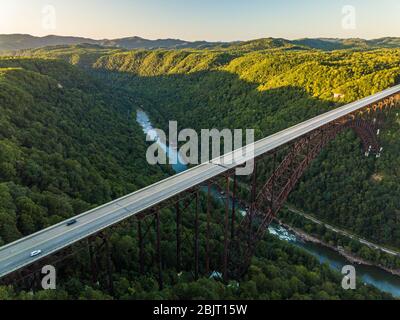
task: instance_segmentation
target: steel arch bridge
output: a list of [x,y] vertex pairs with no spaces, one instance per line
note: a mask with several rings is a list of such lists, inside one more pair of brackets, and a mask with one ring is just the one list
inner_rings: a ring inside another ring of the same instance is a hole
[[[194,278],[198,279],[201,269],[208,274],[211,270],[211,253],[213,249],[210,243],[211,203],[211,186],[224,190],[225,200],[223,251],[220,266],[224,280],[242,277],[248,268],[257,245],[264,235],[268,226],[274,219],[301,177],[313,161],[327,144],[345,130],[352,129],[361,140],[366,157],[372,154],[379,158],[382,151],[378,137],[386,113],[400,104],[400,85],[314,118],[255,143],[255,167],[249,187],[250,199],[241,199],[237,196],[238,180],[234,170],[245,162],[235,163],[229,167],[225,167],[211,161],[127,196],[75,217],[78,223],[76,227],[68,228],[67,221],[51,227],[0,248],[0,277],[4,283],[11,283],[20,279],[35,281],[37,272],[44,263],[61,261],[74,253],[71,245],[82,242],[87,249],[90,257],[93,282],[97,282],[98,267],[95,252],[105,248],[108,258],[106,265],[110,290],[113,290],[112,271],[112,254],[108,237],[104,230],[125,222],[132,217],[136,219],[137,227],[139,272],[145,273],[146,239],[150,228],[154,227],[156,237],[154,243],[156,253],[155,260],[157,266],[159,287],[163,288],[163,265],[161,249],[161,230],[160,209],[168,207],[176,208],[176,268],[178,272],[182,270],[182,216],[191,205],[195,207],[193,250],[193,270]],[[206,224],[205,267],[200,269],[200,247],[199,194],[207,187]],[[260,176],[257,170],[257,163],[269,159],[273,169],[269,175]],[[42,256],[32,257],[28,254],[39,245],[46,248]],[[247,214],[240,220],[237,210],[238,203],[247,208]],[[153,219],[152,224],[145,226],[146,219]],[[263,180],[262,188],[257,188],[257,182]],[[278,158],[285,152],[283,159]]]
[[240,277],[247,271],[247,267],[249,266],[257,244],[263,237],[268,227],[275,218],[283,206],[292,190],[296,187],[297,183],[311,164],[314,159],[318,157],[323,148],[340,134],[346,130],[351,129],[355,132],[361,141],[365,152],[365,156],[372,154],[379,158],[383,149],[379,144],[378,139],[379,126],[380,122],[375,118],[371,121],[360,117],[348,117],[331,123],[315,131],[293,143],[288,153],[281,163],[277,163],[276,151],[273,156],[273,171],[260,190],[256,190],[255,184],[252,189],[252,200],[250,204],[250,209],[248,213],[241,222],[231,243],[233,255],[237,257],[238,261],[232,259],[230,267],[227,271],[231,277]]

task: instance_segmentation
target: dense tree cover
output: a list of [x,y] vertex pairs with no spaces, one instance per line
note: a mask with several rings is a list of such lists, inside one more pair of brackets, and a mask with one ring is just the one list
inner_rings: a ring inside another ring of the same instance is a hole
[[[51,58],[53,49],[37,53],[34,58],[4,58],[0,60],[0,131],[0,236],[3,243],[8,242],[160,179],[163,175],[160,169],[145,164],[145,146],[143,134],[133,120],[133,109],[140,107],[149,112],[155,123],[165,128],[168,120],[178,120],[181,127],[204,128],[256,128],[256,137],[260,138],[335,107],[348,100],[381,90],[397,81],[398,50],[369,52],[335,52],[331,54],[301,51],[291,52],[273,51],[242,54],[230,51],[142,51],[107,53],[98,59],[97,52],[62,49],[53,56],[70,62],[81,61],[78,65],[95,67],[92,74]],[[111,233],[114,293],[107,295],[105,273],[98,284],[91,285],[87,254],[83,253],[63,270],[65,280],[57,292],[20,293],[10,288],[2,288],[0,294],[5,298],[126,298],[269,298],[273,299],[386,298],[384,294],[360,284],[356,292],[346,292],[341,289],[339,276],[302,251],[268,237],[261,243],[250,272],[238,287],[234,282],[229,287],[211,279],[193,280],[192,250],[193,218],[186,214],[184,223],[185,245],[184,271],[180,277],[175,270],[174,245],[174,216],[167,211],[162,216],[163,221],[162,249],[167,289],[159,292],[156,284],[153,246],[149,243],[146,248],[148,269],[145,277],[138,273],[136,227],[123,227]],[[396,144],[397,122],[393,119],[384,134],[384,144],[391,150],[378,161],[361,157],[360,144],[352,133],[344,134],[321,155],[290,199],[295,205],[325,217],[329,222],[341,224],[368,238],[396,245],[400,243],[399,226],[394,223],[398,211],[399,188],[396,174],[399,148]],[[222,250],[222,215],[216,204],[213,211],[213,269],[219,270]],[[333,93],[340,88],[345,95],[342,101],[333,100]],[[204,257],[205,232],[201,232],[201,256]],[[270,166],[268,162],[260,168],[259,178],[263,176]],[[106,256],[100,256],[101,270],[106,270]],[[202,214],[201,230],[205,230],[205,218]],[[331,178],[331,183],[326,184],[324,178]],[[369,205],[363,203],[371,197]]]
[[339,93],[345,95],[341,102],[350,102],[380,91],[392,85],[396,82],[399,71],[400,50],[379,50],[375,51],[362,52],[340,51],[331,53],[309,52],[278,52],[274,54],[250,53],[232,61],[225,69],[238,75],[244,80],[258,84],[260,90],[290,86],[304,88],[310,95],[326,100],[333,100],[334,93]]
[[169,74],[185,74],[209,70],[217,67],[232,59],[232,55],[224,52],[220,53],[204,51],[173,51],[157,50],[151,51],[143,50],[126,52],[102,57],[92,66],[97,69],[114,70],[121,72],[127,72],[145,76],[151,76]]
[[151,51],[140,50],[104,56],[94,64],[94,68],[134,74],[145,77],[158,75],[185,74],[202,71],[211,71],[228,72],[245,81],[258,85],[258,90],[265,90],[289,87],[298,87],[315,97],[325,100],[333,100],[334,94],[339,93],[344,96],[340,102],[349,102],[380,91],[396,83],[399,71],[400,50],[388,49],[362,52],[344,51],[337,51],[329,53],[310,51],[257,51],[244,54],[238,54],[231,51],[216,52],[212,51],[165,51],[161,50]]
[[145,186],[163,176],[156,168],[147,166],[145,155],[146,146],[143,140],[142,133],[129,114],[129,102],[108,91],[80,71],[63,62],[28,59],[0,59],[0,107],[1,111],[0,126],[0,243],[6,243],[84,211],[92,206],[101,204]]
[[294,44],[327,51],[340,50],[346,49],[357,50],[368,50],[382,48],[399,48],[400,44],[400,39],[395,37],[383,37],[383,38],[368,40],[358,38],[342,39],[310,39],[308,38],[290,41]]
[[293,41],[288,40],[280,38],[263,38],[259,39],[253,40],[237,43],[232,45],[224,50],[237,51],[246,52],[276,49],[283,50],[293,50],[310,49],[310,47],[305,47],[301,45],[297,45],[293,43]]
[[[175,70],[176,74],[152,76],[163,71],[164,66],[159,64],[159,70],[146,73],[127,68],[123,61],[118,61],[111,56],[102,59],[102,66],[125,75],[119,78],[136,95],[148,102],[145,106],[165,128],[168,120],[178,120],[181,126],[197,129],[206,128],[255,128],[258,139],[345,103],[380,91],[397,83],[399,74],[400,49],[361,52],[339,51],[328,53],[308,51],[286,52],[254,52],[230,59],[224,66],[210,66],[210,70],[182,75],[183,70]],[[289,200],[298,207],[315,214],[330,223],[341,226],[376,242],[400,247],[400,229],[398,221],[400,187],[398,174],[400,145],[399,140],[399,124],[395,112],[386,116],[386,123],[382,129],[380,139],[385,151],[380,159],[364,158],[360,142],[352,132],[344,133],[328,146],[313,164]],[[345,95],[338,99],[334,97],[335,92]],[[108,66],[105,60],[115,63]],[[133,72],[129,78],[125,72]],[[260,178],[266,170],[261,169]]]
[[366,159],[358,149],[359,145],[352,134],[342,136],[327,147],[321,155],[312,165],[289,200],[308,212],[312,212],[325,221],[352,231],[375,242],[397,247],[400,245],[399,221],[399,194],[398,157],[399,152],[398,139],[399,130],[397,122],[393,122],[393,126],[387,127],[381,138],[385,151],[381,159]]
[[[175,214],[166,209],[161,212],[161,248],[165,290],[159,291],[157,280],[157,267],[154,242],[155,237],[154,222],[150,217],[144,221],[144,228],[150,230],[146,237],[145,274],[139,273],[138,242],[136,223],[132,221],[120,226],[109,233],[112,268],[113,291],[110,291],[107,275],[107,254],[101,247],[101,238],[93,244],[98,249],[96,263],[99,271],[97,282],[93,283],[88,251],[84,242],[74,247],[75,255],[57,265],[57,291],[27,291],[18,289],[21,283],[17,283],[15,287],[0,287],[0,299],[22,299],[26,300],[37,299],[83,299],[228,299],[391,299],[391,295],[385,294],[374,288],[358,282],[356,290],[344,291],[341,286],[342,277],[325,265],[320,265],[317,259],[299,249],[272,236],[267,236],[260,245],[248,273],[240,283],[233,281],[227,284],[222,283],[219,279],[210,277],[206,274],[204,261],[206,238],[206,213],[205,202],[201,200],[200,213],[200,271],[203,277],[196,281],[193,272],[193,263],[194,235],[193,236],[194,209],[192,204],[184,213],[182,223],[183,246],[182,263],[182,272],[176,271],[175,236]],[[211,238],[211,270],[220,271],[223,248],[223,210],[217,201],[212,201]]]
[[290,40],[279,38],[263,38],[242,42],[227,44],[220,46],[224,50],[247,52],[263,50],[271,50],[275,49],[284,50],[306,50],[315,49],[325,51],[334,51],[346,49],[356,51],[389,48],[400,48],[400,39],[393,37],[386,37],[383,38],[368,40],[356,38],[352,39],[307,38],[304,39]]
[[60,45],[52,47],[41,48],[37,49],[21,50],[13,52],[6,53],[7,55],[12,56],[33,57],[44,58],[61,59],[67,61],[73,65],[77,65],[81,67],[89,67],[97,61],[101,57],[107,55],[114,54],[124,51],[121,49],[109,48],[105,48],[98,45],[90,44],[78,44],[72,46],[64,45]]
[[360,258],[369,263],[380,266],[387,269],[394,270],[400,270],[400,258],[391,254],[370,247],[356,240],[333,231],[321,224],[318,224],[286,209],[281,212],[278,218],[285,223],[298,229],[304,230],[307,234],[322,240],[325,243],[336,248],[342,248],[345,252]]
[[[266,237],[260,246],[247,275],[240,283],[233,281],[226,285],[217,279],[210,277],[203,277],[195,281],[191,272],[185,271],[178,274],[173,268],[164,269],[165,289],[159,291],[157,281],[154,275],[148,273],[144,276],[137,273],[137,269],[132,266],[131,252],[127,248],[131,249],[136,242],[130,235],[114,235],[113,260],[118,269],[114,269],[113,277],[114,281],[114,293],[110,294],[101,284],[93,286],[87,279],[91,275],[75,269],[74,272],[81,277],[68,276],[66,281],[58,284],[58,289],[54,291],[41,291],[35,292],[17,291],[11,287],[0,287],[0,300],[12,299],[35,300],[58,299],[62,300],[71,299],[89,300],[98,299],[120,299],[124,300],[139,299],[172,299],[177,300],[208,299],[212,300],[221,299],[253,299],[263,300],[267,299],[318,300],[332,300],[341,299],[358,300],[391,299],[391,295],[385,294],[374,288],[357,281],[357,290],[343,290],[341,286],[342,277],[337,273],[331,270],[328,265],[322,265],[313,257],[294,247],[271,236]],[[167,257],[175,254],[168,241],[163,241],[163,254]]]

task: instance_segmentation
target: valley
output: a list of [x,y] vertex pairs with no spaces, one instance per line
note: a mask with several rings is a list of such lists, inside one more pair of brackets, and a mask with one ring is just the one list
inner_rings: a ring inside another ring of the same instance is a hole
[[[250,45],[243,48],[164,50],[134,50],[76,45],[28,50],[0,59],[0,106],[1,110],[0,141],[0,243],[5,244],[94,207],[144,187],[173,174],[173,168],[148,166],[145,157],[146,145],[142,129],[136,122],[137,110],[144,110],[155,126],[165,129],[169,120],[176,120],[182,128],[254,128],[258,139],[267,136],[344,104],[383,90],[398,83],[400,55],[400,49],[344,50],[329,52],[305,48],[288,48],[278,42],[272,49]],[[186,243],[183,275],[179,276],[174,269],[172,211],[164,210],[161,220],[165,226],[161,244],[165,263],[166,289],[157,291],[154,266],[140,276],[137,263],[137,243],[134,224],[123,225],[111,233],[112,256],[114,275],[114,292],[107,292],[104,273],[97,284],[91,283],[87,255],[81,252],[74,258],[73,267],[63,269],[61,273],[66,280],[58,292],[37,292],[35,298],[53,298],[182,299],[195,297],[213,299],[336,299],[391,298],[371,286],[360,286],[356,292],[344,292],[340,287],[340,275],[301,249],[268,235],[259,246],[248,274],[237,290],[234,285],[228,286],[205,275],[196,282],[190,272],[190,244]],[[396,113],[390,113],[381,131],[380,138],[385,151],[380,159],[363,157],[360,142],[352,132],[345,132],[328,146],[311,166],[289,199],[296,207],[334,225],[338,225],[368,240],[395,248],[400,248],[399,203],[399,123]],[[223,208],[214,200],[213,207],[213,260],[216,271],[221,258],[222,216]],[[0,297],[20,298],[27,297],[28,293],[4,287],[0,291]],[[186,236],[192,236],[191,221],[194,207],[189,207],[184,222]],[[260,168],[260,177],[269,170],[270,164],[264,162]],[[399,257],[385,262],[395,268],[400,266]],[[106,266],[106,257],[100,256],[98,264]],[[205,228],[206,219],[202,213],[200,228]],[[152,260],[152,248],[148,247],[148,263]],[[204,234],[200,239],[201,247],[205,244]],[[382,179],[373,179],[378,174]]]

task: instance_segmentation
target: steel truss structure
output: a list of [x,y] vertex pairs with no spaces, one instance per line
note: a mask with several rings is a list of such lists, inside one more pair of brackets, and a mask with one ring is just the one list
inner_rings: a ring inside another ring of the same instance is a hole
[[[145,243],[148,243],[150,230],[154,229],[155,239],[150,239],[154,244],[156,254],[152,264],[157,266],[159,289],[164,288],[161,244],[162,240],[160,210],[174,207],[176,227],[176,272],[182,272],[182,246],[183,242],[182,231],[182,216],[191,206],[194,211],[193,263],[194,279],[198,279],[202,269],[205,274],[210,275],[212,262],[210,257],[213,250],[211,243],[212,236],[211,223],[211,212],[212,186],[218,189],[224,196],[225,215],[223,221],[224,227],[222,260],[213,265],[220,265],[224,281],[241,278],[248,269],[258,243],[263,238],[268,226],[275,218],[299,180],[313,161],[327,144],[345,130],[352,129],[361,140],[366,156],[373,154],[379,158],[382,151],[378,139],[378,135],[386,112],[397,106],[400,100],[400,94],[396,94],[391,97],[323,126],[296,140],[286,147],[289,151],[282,161],[278,161],[278,153],[283,151],[283,146],[255,159],[255,168],[248,188],[250,199],[241,199],[238,195],[238,180],[234,168],[204,183],[137,215],[133,218],[137,226],[139,273],[146,274],[146,256]],[[113,274],[112,254],[108,233],[103,231],[81,242],[80,250],[84,249],[88,252],[93,285],[98,283],[99,265],[96,252],[106,250],[108,283],[109,290],[113,293]],[[21,283],[27,287],[38,286],[38,275],[43,265],[47,263],[55,264],[63,261],[75,253],[72,246],[10,275],[0,280],[3,284],[12,283]],[[207,198],[206,213],[206,221],[205,266],[201,269],[199,253],[200,213],[200,193]],[[272,159],[273,170],[270,176],[262,177],[257,175],[257,164],[267,158]],[[238,205],[247,210],[243,218],[237,211]],[[261,187],[256,187],[261,178],[265,181]]]

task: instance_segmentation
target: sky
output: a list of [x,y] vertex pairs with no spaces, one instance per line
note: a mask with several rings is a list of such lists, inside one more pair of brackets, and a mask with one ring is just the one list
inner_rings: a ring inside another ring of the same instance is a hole
[[247,40],[265,37],[276,37],[294,39],[307,37],[364,38],[369,39],[390,36],[400,36],[400,0],[395,0],[0,0],[0,34],[25,33],[42,36],[50,34],[80,36],[98,39],[109,39],[133,36],[138,36],[151,39],[168,38],[178,38],[191,41],[196,40],[221,41]]

